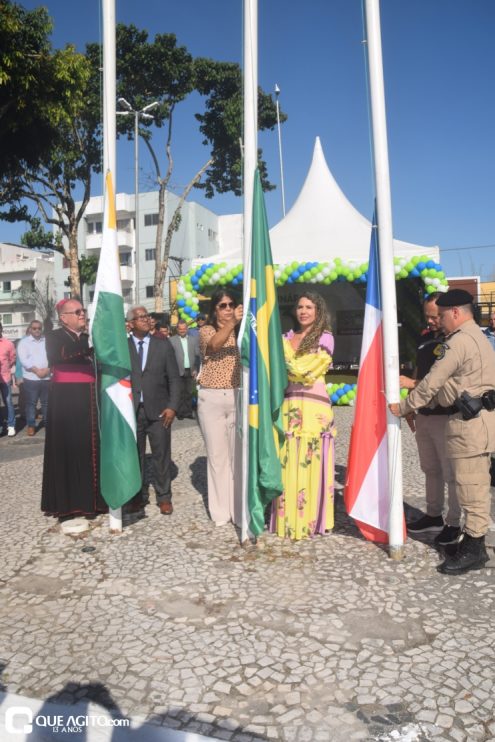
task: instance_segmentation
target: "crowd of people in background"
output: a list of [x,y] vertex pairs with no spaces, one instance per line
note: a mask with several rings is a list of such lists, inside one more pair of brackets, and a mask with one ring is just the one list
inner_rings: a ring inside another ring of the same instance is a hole
[[[490,513],[489,455],[495,450],[495,310],[490,313],[489,326],[482,331],[475,321],[472,297],[461,289],[427,295],[423,307],[426,328],[419,339],[413,377],[400,376],[400,387],[409,389],[409,397],[388,407],[394,415],[405,416],[415,436],[426,489],[426,513],[406,526],[411,534],[438,530],[435,542],[440,547],[456,546],[439,569],[446,574],[458,574],[484,566],[488,558],[483,544]],[[156,504],[163,515],[172,515],[172,425],[175,419],[195,418],[197,399],[197,418],[207,453],[208,513],[216,526],[241,525],[240,438],[239,434],[241,369],[238,335],[244,311],[234,292],[221,286],[212,294],[208,314],[199,314],[195,328],[181,318],[173,329],[143,306],[130,307],[126,319],[131,369],[130,383],[137,424],[137,444],[143,484],[126,507],[129,512],[141,512],[149,503],[149,484],[145,464],[147,441],[150,446]],[[89,337],[86,311],[77,299],[57,303],[59,327],[44,337],[42,322],[33,319],[17,349],[0,331],[0,390],[5,410],[8,437],[17,434],[12,393],[14,379],[23,390],[22,403],[28,437],[37,433],[36,412],[39,403],[46,432],[41,507],[44,513],[63,520],[77,515],[91,517],[108,510],[99,489],[99,444],[97,371]],[[334,414],[324,381],[333,361],[334,339],[325,300],[311,290],[300,295],[293,310],[293,327],[282,338],[288,381],[282,411],[284,438],[280,453],[282,491],[265,514],[267,527],[280,537],[295,540],[331,533],[334,525]],[[445,487],[448,492],[448,507],[444,517]]]

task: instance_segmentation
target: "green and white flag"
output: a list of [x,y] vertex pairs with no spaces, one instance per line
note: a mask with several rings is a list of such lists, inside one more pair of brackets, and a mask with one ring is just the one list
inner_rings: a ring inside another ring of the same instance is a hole
[[111,171],[106,174],[103,237],[96,282],[94,302],[95,306],[90,331],[101,378],[100,417],[100,483],[102,495],[109,506],[115,510],[128,502],[141,488],[141,476],[136,441],[136,421],[132,401],[130,376],[131,368],[122,297],[116,223],[115,199]]

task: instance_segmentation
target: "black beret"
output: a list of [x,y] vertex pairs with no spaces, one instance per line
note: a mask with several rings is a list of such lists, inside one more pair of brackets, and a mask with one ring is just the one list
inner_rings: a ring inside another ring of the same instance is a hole
[[467,291],[460,289],[451,289],[440,296],[436,301],[437,306],[442,307],[447,307],[462,306],[473,303],[473,296]]

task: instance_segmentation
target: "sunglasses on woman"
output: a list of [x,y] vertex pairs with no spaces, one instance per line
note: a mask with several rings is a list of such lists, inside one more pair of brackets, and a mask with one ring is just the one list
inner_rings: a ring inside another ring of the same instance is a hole
[[235,307],[235,303],[231,301],[232,302],[222,302],[217,305],[218,308],[220,309],[233,308]]

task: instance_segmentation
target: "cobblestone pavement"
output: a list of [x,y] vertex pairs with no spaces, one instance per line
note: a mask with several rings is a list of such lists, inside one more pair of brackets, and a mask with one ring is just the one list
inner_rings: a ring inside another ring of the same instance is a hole
[[[123,714],[143,716],[150,723],[238,742],[261,740],[452,740],[495,740],[495,603],[494,548],[487,569],[456,578],[440,575],[435,569],[441,557],[432,546],[432,536],[407,541],[405,560],[393,562],[383,549],[364,542],[344,512],[340,493],[336,499],[336,528],[333,534],[294,544],[265,534],[257,547],[241,548],[233,526],[214,528],[205,510],[205,457],[201,436],[194,423],[178,423],[173,432],[173,457],[179,471],[174,483],[174,515],[162,517],[154,505],[148,505],[145,518],[126,516],[122,536],[110,536],[104,515],[92,522],[89,534],[79,537],[63,536],[55,522],[39,513],[42,455],[26,456],[3,464],[1,480],[2,520],[0,527],[0,656],[4,689],[21,695],[69,703],[92,701]],[[423,483],[412,434],[403,426],[404,496],[409,510],[423,505]],[[343,482],[352,410],[338,407],[337,480]],[[29,450],[21,432],[16,438],[0,440],[0,455],[9,460],[18,449]]]

